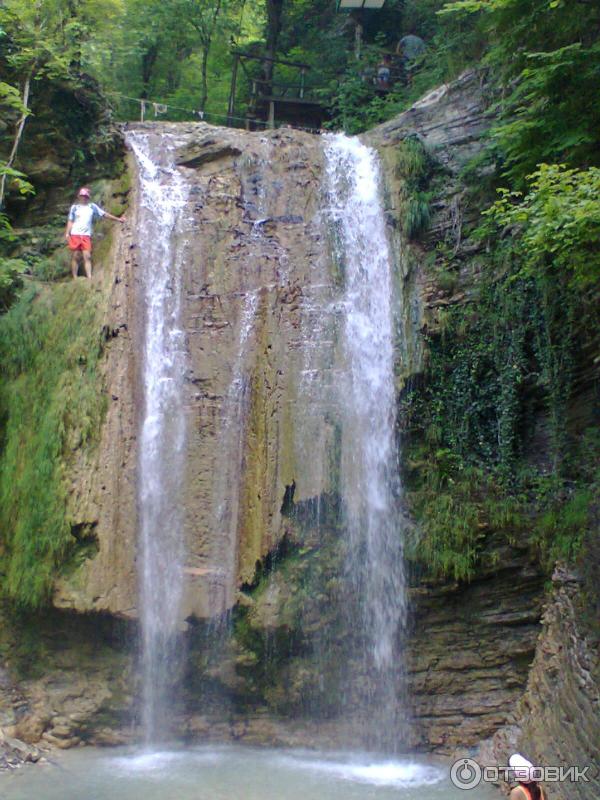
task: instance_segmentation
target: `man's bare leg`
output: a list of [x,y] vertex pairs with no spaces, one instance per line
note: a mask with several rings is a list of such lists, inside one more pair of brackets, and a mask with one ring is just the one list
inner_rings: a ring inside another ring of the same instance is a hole
[[78,275],[79,263],[78,251],[73,251],[71,261],[71,270],[73,279],[77,279]]
[[84,261],[84,265],[86,276],[90,281],[92,278],[92,269],[91,252],[83,250],[82,252]]

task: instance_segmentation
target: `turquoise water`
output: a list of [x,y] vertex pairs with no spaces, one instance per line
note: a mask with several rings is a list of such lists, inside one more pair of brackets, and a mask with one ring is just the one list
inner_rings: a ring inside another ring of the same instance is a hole
[[367,755],[252,748],[240,746],[204,746],[148,752],[138,750],[81,748],[54,755],[50,764],[25,767],[13,773],[0,775],[0,797],[4,800],[476,800],[496,799],[500,796],[490,788],[467,792],[454,788],[450,782],[448,764],[417,758],[379,759]]

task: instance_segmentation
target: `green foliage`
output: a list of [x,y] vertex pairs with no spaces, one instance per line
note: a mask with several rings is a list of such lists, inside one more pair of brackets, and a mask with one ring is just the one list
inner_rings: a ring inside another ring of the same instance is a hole
[[485,213],[494,223],[486,232],[498,235],[498,230],[507,227],[513,229],[516,249],[521,267],[519,274],[523,276],[539,275],[552,266],[568,275],[570,282],[584,286],[600,279],[600,252],[598,245],[600,238],[600,168],[592,168],[584,171],[568,169],[563,165],[542,164],[534,174],[529,176],[530,186],[526,197],[520,192],[500,190],[501,198]]
[[557,559],[573,561],[580,557],[587,536],[593,535],[593,511],[600,501],[600,442],[597,429],[591,428],[573,447],[570,476],[564,479],[529,468],[522,468],[517,481],[508,487],[501,476],[488,467],[470,465],[449,448],[437,448],[430,442],[413,438],[405,457],[408,485],[407,499],[419,526],[419,533],[407,551],[408,560],[423,566],[433,576],[469,582],[482,567],[493,567],[507,544],[527,548],[537,553],[543,567],[551,574]]
[[38,280],[45,281],[51,281],[58,280],[67,276],[70,274],[70,254],[64,247],[49,255],[36,261],[33,268],[33,274]]
[[539,516],[534,532],[534,543],[538,545],[543,562],[551,568],[557,559],[573,560],[581,548],[589,522],[591,504],[593,495],[587,487],[575,491],[572,497],[563,503],[554,503]]
[[3,594],[20,605],[36,607],[47,601],[57,571],[78,553],[79,543],[72,533],[66,514],[68,471],[73,453],[79,448],[93,444],[104,408],[97,370],[102,345],[95,298],[82,283],[69,283],[40,294],[34,288],[24,293],[18,302],[0,318],[0,362],[2,369],[0,388],[0,417],[2,421],[2,446],[0,456],[0,570]]
[[584,167],[599,163],[600,109],[592,99],[600,93],[600,7],[595,3],[555,0],[463,0],[447,4],[441,12],[443,18],[472,19],[488,42],[484,63],[489,66],[492,81],[502,87],[502,100],[498,108],[502,118],[493,135],[503,155],[506,174],[519,189],[527,176],[542,162],[565,162],[571,166]]
[[23,281],[22,276],[27,268],[27,264],[22,259],[8,259],[0,257],[0,313],[5,313],[16,299],[19,291],[23,285]]
[[[10,187],[16,189],[20,195],[27,195],[34,194],[34,189],[31,183],[27,181],[21,172],[10,167],[0,159],[0,181],[6,181],[10,182]],[[1,209],[0,212],[0,243],[12,240],[15,238],[13,230],[8,217]],[[2,105],[2,101],[0,98],[0,109]]]
[[340,127],[350,134],[357,134],[375,125],[389,117],[386,101],[375,94],[370,71],[375,72],[375,65],[379,59],[379,48],[368,48],[361,63],[363,72],[358,71],[355,65],[350,65],[330,98],[331,105],[334,115],[333,127]]
[[404,229],[408,238],[413,240],[418,238],[429,226],[430,220],[429,195],[426,193],[418,192],[408,196],[404,201],[402,215]]
[[597,96],[600,91],[600,43],[585,48],[579,41],[551,52],[531,53],[513,92],[507,99],[502,117],[504,121],[493,132],[505,159],[504,170],[518,185],[522,185],[525,177],[543,161],[566,161],[572,165],[598,164],[598,147],[600,124],[600,110],[597,103],[590,103],[589,98]]
[[409,138],[402,141],[395,150],[395,176],[398,180],[400,185],[399,194],[399,213],[404,232],[409,239],[417,239],[428,227],[430,220],[430,194],[426,191],[432,168],[432,160],[421,142],[416,138]]
[[402,141],[395,150],[395,168],[396,176],[404,180],[412,187],[418,187],[429,174],[431,166],[430,159],[422,143],[415,137],[410,137]]
[[27,108],[23,105],[20,94],[17,88],[7,83],[0,81],[0,107],[8,108],[19,113],[18,114],[27,113]]
[[450,577],[456,580],[465,581],[473,577],[478,561],[481,543],[484,537],[480,527],[481,509],[470,495],[471,481],[467,480],[456,481],[455,458],[451,451],[438,449],[432,453],[426,448],[422,448],[410,464],[410,469],[419,470],[421,483],[407,495],[412,512],[419,522],[421,529],[414,548],[408,548],[407,557],[412,561],[416,560],[427,565],[428,571],[436,576]]
[[570,394],[576,343],[574,339],[573,318],[580,298],[565,282],[557,279],[552,287],[545,281],[519,279],[511,272],[480,286],[476,307],[448,309],[443,336],[430,336],[428,378],[418,413],[442,432],[439,441],[472,463],[498,468],[508,481],[521,454],[524,426],[533,409],[527,405],[531,397],[523,390],[526,384],[541,394],[550,414],[553,464],[559,469],[564,441],[564,412]]

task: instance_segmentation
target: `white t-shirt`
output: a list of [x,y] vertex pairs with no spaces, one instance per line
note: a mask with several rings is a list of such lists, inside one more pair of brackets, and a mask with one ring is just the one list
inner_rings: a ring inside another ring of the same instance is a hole
[[86,204],[76,204],[72,205],[69,212],[68,219],[73,223],[70,233],[71,235],[92,236],[94,219],[104,216],[106,212],[94,203],[88,203]]

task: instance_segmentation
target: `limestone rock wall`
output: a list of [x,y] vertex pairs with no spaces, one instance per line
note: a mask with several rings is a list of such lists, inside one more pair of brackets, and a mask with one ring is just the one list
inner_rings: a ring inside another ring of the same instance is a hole
[[323,366],[329,361],[332,338],[320,336],[319,311],[333,293],[333,275],[320,219],[322,151],[318,137],[284,130],[262,134],[219,130],[196,124],[183,129],[184,144],[178,157],[191,184],[194,254],[185,271],[184,324],[190,353],[185,398],[188,416],[188,460],[185,531],[190,566],[199,572],[190,578],[187,596],[188,610],[200,616],[218,614],[234,605],[238,586],[253,581],[256,563],[277,545],[286,530],[280,511],[287,487],[295,486],[296,497],[312,497],[327,489],[328,476],[312,469],[307,456],[332,437],[324,417],[311,428],[302,424],[309,389],[303,378],[306,368]]
[[[111,252],[100,262],[96,262],[96,281],[94,286],[102,312],[105,343],[102,370],[107,407],[98,444],[94,449],[80,449],[74,453],[69,470],[69,494],[67,516],[73,529],[84,529],[96,539],[98,550],[94,557],[83,562],[79,569],[58,580],[53,599],[54,607],[81,611],[107,612],[122,617],[135,617],[137,599],[136,546],[137,530],[136,489],[138,414],[140,406],[138,387],[141,324],[137,296],[135,224],[133,220],[125,226],[113,230]],[[131,207],[135,208],[135,190],[130,198]]]
[[[258,133],[213,128],[205,124],[148,124],[135,127],[153,146],[160,147],[163,134],[177,137],[177,162],[189,185],[184,272],[183,322],[188,352],[185,392],[188,436],[187,469],[182,478],[185,500],[184,532],[188,557],[184,615],[213,616],[233,607],[238,587],[253,580],[256,563],[276,547],[287,529],[280,511],[287,492],[300,500],[329,491],[330,471],[325,465],[335,447],[335,432],[323,408],[307,416],[308,398],[317,377],[327,383],[335,355],[334,316],[324,323],[323,309],[333,294],[336,279],[320,214],[322,149],[319,137],[287,130]],[[106,611],[119,616],[136,616],[136,442],[142,410],[139,383],[143,345],[142,271],[147,268],[138,255],[135,226],[140,190],[135,186],[130,198],[129,222],[117,241],[100,300],[106,304],[107,355],[105,365],[105,388],[109,406],[98,450],[83,456],[74,474],[71,495],[72,523],[94,529],[99,552],[56,587],[55,606],[83,611]]]
[[510,753],[520,751],[534,763],[544,766],[588,767],[585,780],[545,783],[548,800],[589,800],[600,796],[600,775],[597,768],[600,761],[600,661],[598,649],[597,614],[590,614],[590,597],[582,578],[563,566],[558,566],[552,578],[553,587],[543,610],[542,629],[538,639],[535,657],[530,670],[526,689],[507,726],[500,728],[482,748],[482,762],[506,764]]
[[544,610],[542,631],[528,680],[527,689],[518,710],[517,721],[521,729],[518,745],[536,762],[544,765],[589,766],[589,782],[574,782],[567,784],[547,784],[549,800],[585,800],[600,796],[600,775],[597,768],[600,763],[600,656],[597,637],[582,621],[582,613],[590,600],[583,595],[583,581],[563,567],[558,567],[553,577],[553,590]]
[[411,600],[414,611],[413,632],[408,645],[409,696],[414,725],[415,743],[424,748],[449,753],[474,746],[512,719],[527,682],[529,667],[534,657],[539,629],[544,579],[541,572],[525,553],[507,548],[500,566],[479,575],[470,585],[459,585],[450,582],[436,585],[421,584],[411,590]]

